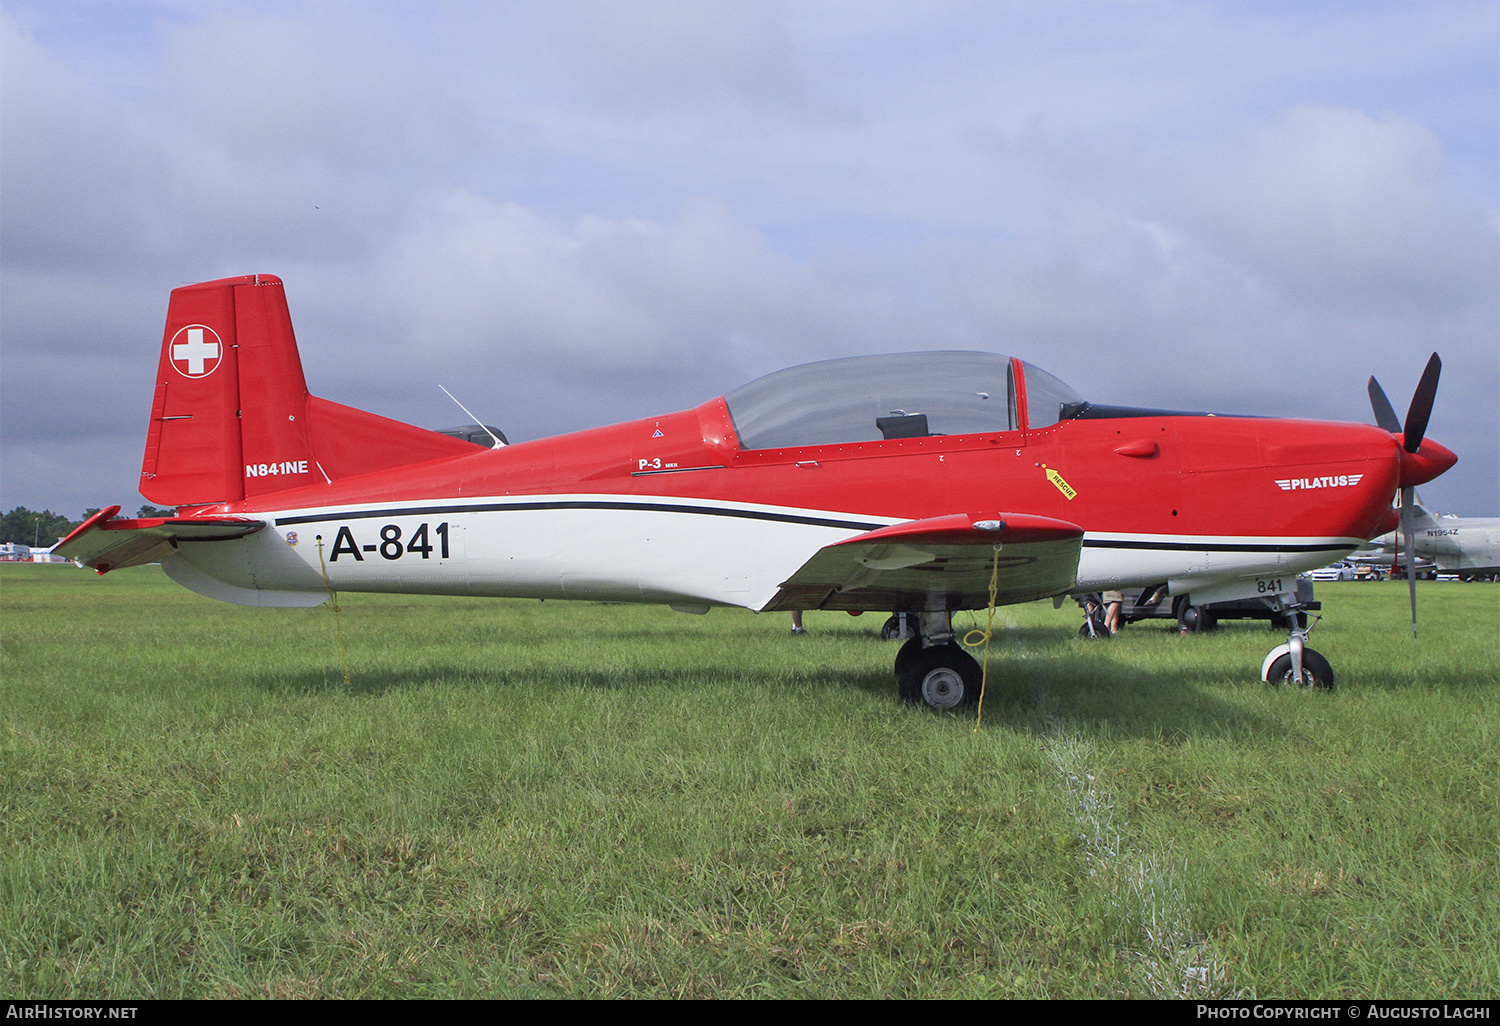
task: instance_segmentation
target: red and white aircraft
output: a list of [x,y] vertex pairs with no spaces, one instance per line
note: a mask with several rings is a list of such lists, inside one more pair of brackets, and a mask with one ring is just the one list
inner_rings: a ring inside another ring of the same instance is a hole
[[[1396,526],[1390,496],[1441,475],[1457,457],[1423,435],[1438,370],[1435,356],[1403,432],[1372,426],[1112,407],[1087,403],[1055,377],[1025,361],[987,353],[931,352],[832,360],[776,372],[690,410],[513,445],[478,445],[312,396],[306,387],[281,280],[260,274],[186,286],[171,294],[141,475],[141,492],[150,502],[179,508],[174,519],[115,519],[119,506],[100,511],[54,550],[100,572],[157,560],[179,584],[216,599],[253,606],[316,606],[334,590],[649,602],[698,613],[718,604],[762,611],[809,609],[898,611],[917,614],[922,630],[896,657],[900,693],[946,709],[977,698],[979,666],[953,639],[952,611],[1162,583],[1198,603],[1257,596],[1294,615],[1297,572],[1325,565]],[[1266,658],[1262,677],[1327,686],[1333,677],[1290,616],[1290,640]]]

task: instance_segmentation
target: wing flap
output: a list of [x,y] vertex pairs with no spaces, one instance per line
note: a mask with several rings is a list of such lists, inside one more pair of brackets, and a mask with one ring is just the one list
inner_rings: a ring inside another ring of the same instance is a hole
[[121,507],[113,506],[95,513],[54,547],[53,552],[103,573],[116,569],[158,561],[164,554],[175,549],[180,541],[201,542],[231,540],[251,535],[267,526],[262,520],[237,517],[218,517],[113,519]]
[[1024,602],[1066,593],[1075,586],[1083,529],[1071,523],[1029,514],[986,513],[953,515],[904,522],[858,535],[820,549],[783,584],[765,611],[817,608],[837,610],[930,611],[987,607],[992,574],[996,577],[996,605]]

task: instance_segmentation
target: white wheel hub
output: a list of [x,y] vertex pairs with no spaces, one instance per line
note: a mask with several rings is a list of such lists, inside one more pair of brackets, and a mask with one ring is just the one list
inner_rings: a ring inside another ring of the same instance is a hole
[[953,709],[962,702],[964,694],[964,681],[958,671],[948,667],[939,667],[930,671],[922,681],[921,692],[924,702],[937,709]]

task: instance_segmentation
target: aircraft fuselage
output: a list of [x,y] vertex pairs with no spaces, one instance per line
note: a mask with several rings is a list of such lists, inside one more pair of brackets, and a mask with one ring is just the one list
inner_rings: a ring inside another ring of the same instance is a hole
[[787,578],[819,547],[886,525],[965,511],[1023,510],[1079,525],[1085,532],[1076,585],[1079,592],[1173,581],[1185,592],[1194,581],[1295,573],[1335,560],[1392,525],[1389,497],[1398,483],[1397,445],[1388,432],[1360,425],[1218,416],[1140,416],[1062,421],[1044,429],[769,449],[742,449],[722,398],[692,410],[554,437],[202,508],[195,513],[253,515],[268,520],[271,529],[232,543],[184,544],[163,565],[188,586],[200,585],[187,562],[230,587],[263,594],[300,592],[319,602],[327,590],[567,597],[764,608]]

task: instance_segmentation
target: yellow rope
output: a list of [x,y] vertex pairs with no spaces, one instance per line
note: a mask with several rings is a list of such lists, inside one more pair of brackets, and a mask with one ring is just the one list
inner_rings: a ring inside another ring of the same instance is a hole
[[343,665],[344,685],[348,688],[351,684],[347,660],[347,655],[341,629],[340,608],[337,602],[335,591],[332,587],[327,574],[323,551],[323,539],[321,533],[316,538],[322,577],[329,594],[329,599],[328,603],[335,615],[336,632]]
[[992,636],[993,617],[995,611],[998,586],[998,562],[1001,546],[997,543],[994,547],[994,554],[988,596],[987,618],[985,628],[970,630],[963,638],[963,643],[970,647],[977,647],[982,644],[984,649],[982,666],[981,689],[974,732],[977,732],[982,722],[983,707],[987,684],[988,659],[989,643]]

